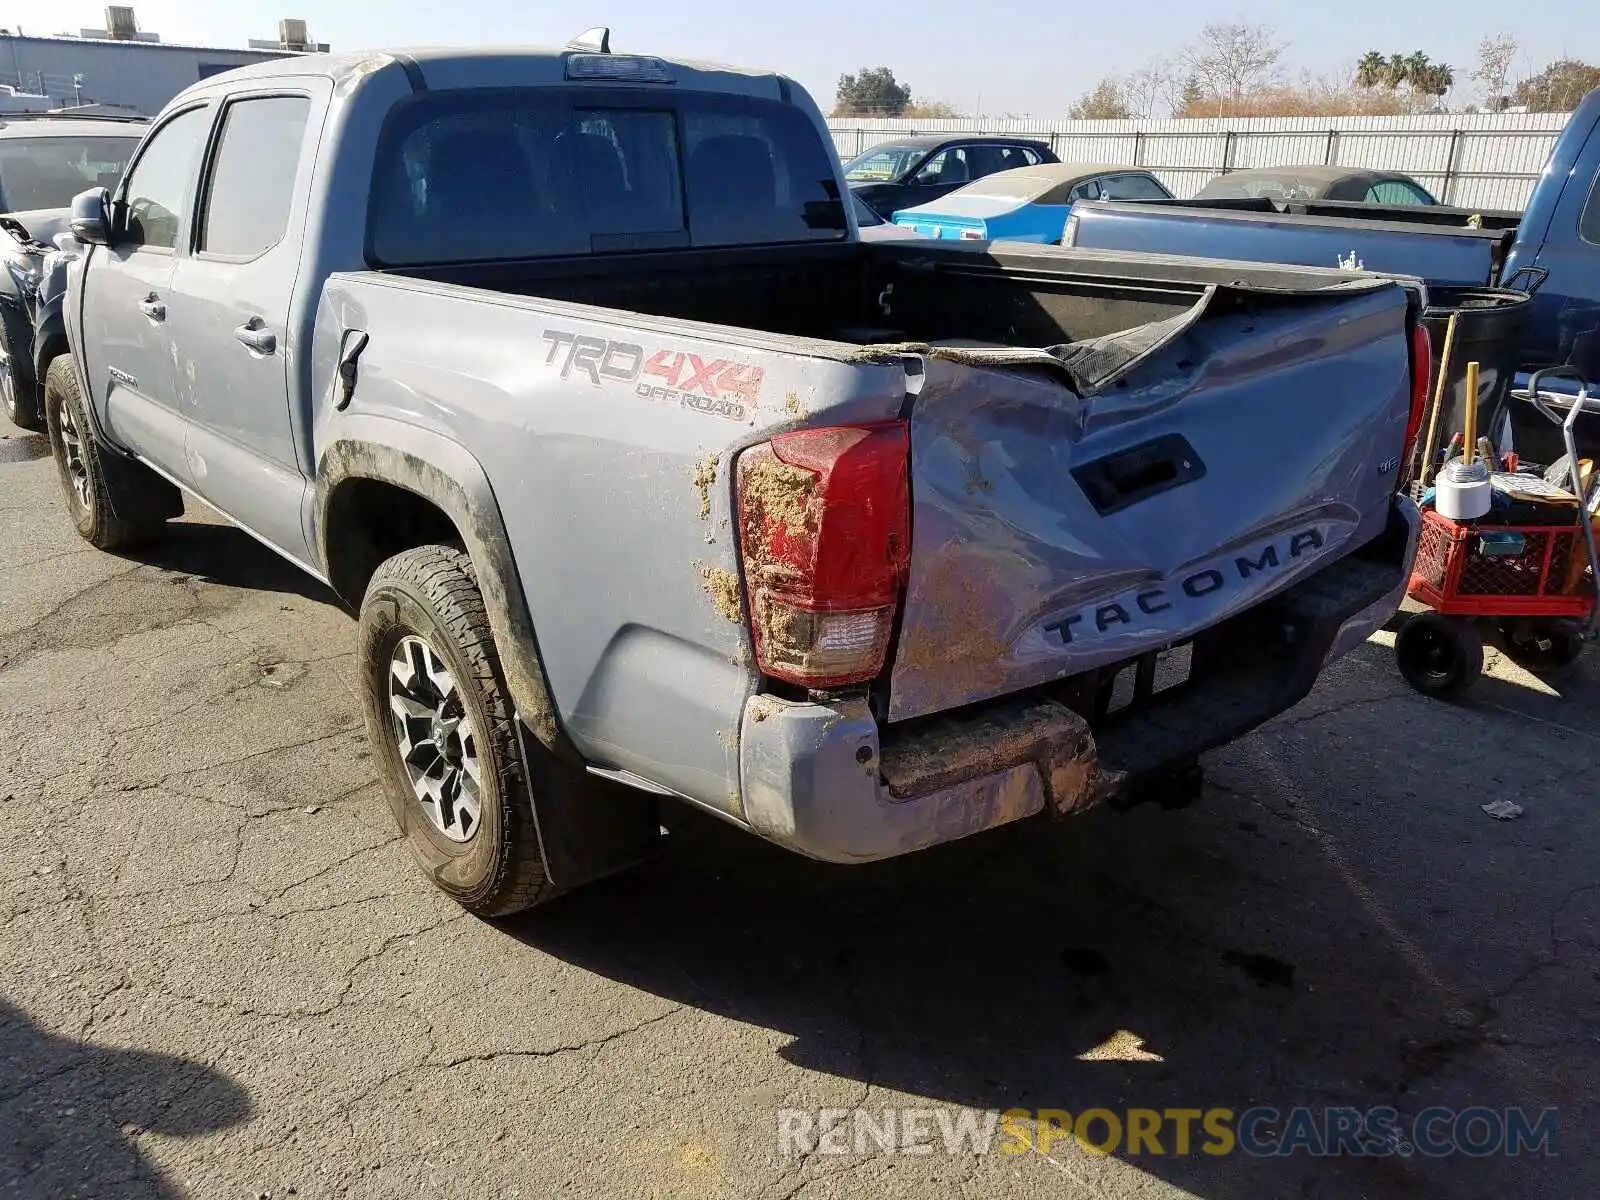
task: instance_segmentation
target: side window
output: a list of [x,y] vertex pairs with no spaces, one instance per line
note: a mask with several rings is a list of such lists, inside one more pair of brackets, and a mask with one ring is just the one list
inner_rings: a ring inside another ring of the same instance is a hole
[[1068,204],[1081,200],[1098,200],[1102,198],[1102,191],[1098,180],[1090,179],[1074,187],[1068,194]]
[[209,108],[197,108],[176,116],[153,134],[127,178],[120,203],[122,228],[118,235],[119,244],[135,247],[171,248],[176,245],[178,232],[211,117]]
[[1038,165],[1041,160],[1039,155],[1032,150],[1025,147],[1008,146],[1000,150],[1002,165],[996,169],[1004,170],[1017,169],[1025,167]]
[[1583,240],[1592,244],[1600,245],[1600,170],[1596,171],[1580,221],[1579,234]]
[[1151,177],[1141,174],[1121,174],[1102,178],[1101,182],[1105,200],[1145,200],[1169,198],[1167,192]]
[[206,200],[198,249],[205,253],[252,259],[278,243],[286,231],[302,143],[310,111],[310,101],[307,97],[275,96],[234,101],[225,109]]
[[1404,181],[1398,180],[1386,180],[1371,185],[1367,191],[1366,202],[1396,205],[1412,205],[1427,204],[1431,201],[1416,188]]
[[919,169],[912,182],[917,184],[934,185],[963,184],[970,181],[972,177],[968,168],[965,151],[960,148],[951,148],[938,153]]
[[965,150],[970,179],[977,180],[1008,168],[1001,148],[993,146],[971,146]]

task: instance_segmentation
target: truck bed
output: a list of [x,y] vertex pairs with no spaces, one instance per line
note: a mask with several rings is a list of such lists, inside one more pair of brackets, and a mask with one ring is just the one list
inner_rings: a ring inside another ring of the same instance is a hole
[[1142,350],[1150,347],[1146,328],[1194,315],[1202,304],[1208,314],[1324,305],[1330,292],[1352,285],[1349,274],[1267,263],[1251,268],[1182,258],[1097,252],[1064,252],[1058,248],[908,241],[709,252],[686,251],[531,262],[481,264],[387,272],[449,284],[799,338],[866,346],[899,344],[1051,350],[1081,390],[1105,382],[1071,366],[1083,357],[1067,349],[1132,334]]

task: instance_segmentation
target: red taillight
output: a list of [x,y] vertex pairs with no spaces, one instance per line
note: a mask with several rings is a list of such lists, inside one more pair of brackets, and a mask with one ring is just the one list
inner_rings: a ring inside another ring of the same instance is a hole
[[[1402,486],[1411,478],[1414,451],[1428,407],[1432,383],[1431,340],[1428,330],[1419,322],[1412,326],[1410,347],[1411,385],[1411,401],[1406,430],[1402,460]],[[1416,469],[1425,477],[1428,471],[1428,464],[1418,464]]]
[[808,429],[782,434],[741,454],[736,478],[742,549],[757,661],[764,674],[813,689],[869,680],[882,672],[909,558],[908,424],[895,421],[872,425]]

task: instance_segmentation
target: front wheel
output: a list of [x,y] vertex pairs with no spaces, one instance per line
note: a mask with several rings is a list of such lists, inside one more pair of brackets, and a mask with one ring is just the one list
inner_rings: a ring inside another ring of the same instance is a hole
[[482,598],[464,551],[432,544],[400,553],[377,567],[361,605],[359,655],[366,722],[388,803],[414,859],[441,890],[477,916],[503,916],[535,905],[555,894],[542,858],[515,727],[517,717],[508,695]]
[[1409,617],[1396,634],[1395,653],[1401,674],[1412,687],[1425,694],[1447,699],[1457,698],[1476,682],[1483,670],[1483,640],[1476,626],[1470,621],[1433,612],[1422,612]]
[[46,375],[45,412],[51,444],[69,511],[80,536],[101,550],[116,550],[136,545],[153,537],[168,518],[183,513],[182,498],[176,487],[137,461],[117,455],[100,444],[93,435],[73,359],[63,354],[52,361]]
[[0,379],[0,390],[8,418],[19,428],[32,432],[44,430],[45,422],[36,400],[36,381],[32,364],[21,350],[29,341],[21,317],[7,304],[0,302],[0,333],[8,365]]

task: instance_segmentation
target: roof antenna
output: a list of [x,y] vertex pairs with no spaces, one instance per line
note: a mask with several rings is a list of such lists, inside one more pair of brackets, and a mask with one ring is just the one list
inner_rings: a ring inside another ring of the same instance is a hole
[[601,26],[588,29],[582,32],[568,42],[565,49],[569,51],[610,54],[610,28]]

